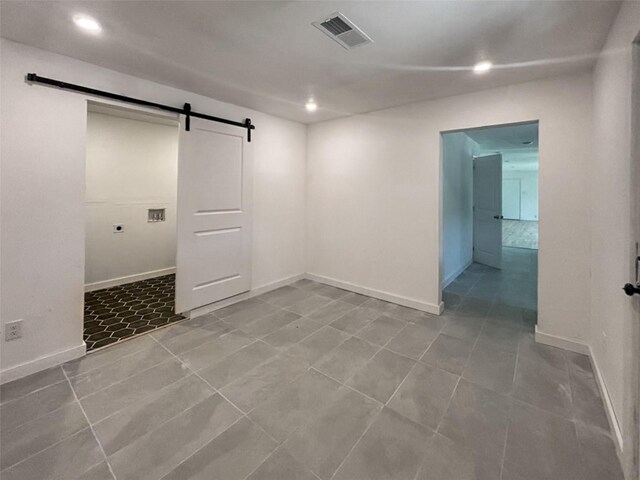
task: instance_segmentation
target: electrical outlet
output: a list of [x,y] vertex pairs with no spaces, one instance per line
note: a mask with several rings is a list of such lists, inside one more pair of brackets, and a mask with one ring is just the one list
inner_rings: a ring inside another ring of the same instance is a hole
[[18,339],[22,337],[22,320],[18,320],[14,321],[5,323],[5,341],[9,341]]
[[124,224],[113,224],[113,233],[123,233],[124,231]]

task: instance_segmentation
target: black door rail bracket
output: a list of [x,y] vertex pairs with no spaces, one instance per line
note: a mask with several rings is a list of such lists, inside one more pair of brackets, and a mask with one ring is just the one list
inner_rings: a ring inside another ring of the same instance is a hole
[[247,141],[251,143],[251,131],[257,128],[252,123],[250,117],[241,122],[235,121],[192,111],[190,103],[185,103],[183,108],[174,107],[127,96],[104,91],[70,83],[39,76],[34,73],[27,73],[26,78],[27,82],[35,83],[57,87],[61,89],[73,91],[124,102],[162,110],[184,115],[186,116],[185,127],[186,131],[190,131],[190,117],[194,117],[247,129]]

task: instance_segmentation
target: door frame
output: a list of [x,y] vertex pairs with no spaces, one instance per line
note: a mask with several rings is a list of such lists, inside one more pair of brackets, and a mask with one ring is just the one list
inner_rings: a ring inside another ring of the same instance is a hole
[[[634,181],[640,181],[640,32],[631,46],[631,110],[630,129],[631,133],[630,162],[632,185]],[[633,445],[632,466],[634,478],[640,478],[640,299],[634,296],[632,300],[632,305],[635,315],[636,324],[633,328],[632,343],[632,376],[631,381],[636,383],[633,387],[635,398],[633,402],[633,431],[631,435]],[[631,204],[632,232],[636,242],[640,242],[640,193],[637,188],[631,188]],[[640,245],[636,244],[635,252],[631,252],[630,259],[640,255]],[[630,280],[635,274],[635,268],[630,264]]]
[[[518,121],[494,124],[471,125],[464,127],[447,130],[443,130],[439,132],[439,149],[440,151],[438,169],[439,167],[439,203],[438,212],[439,234],[439,263],[438,286],[438,304],[443,304],[444,276],[444,190],[445,186],[444,179],[444,140],[443,135],[453,133],[500,127],[533,124],[538,124],[538,166],[542,165],[543,158],[540,153],[542,150],[541,146],[544,140],[540,128],[541,120],[537,118]],[[538,220],[538,234],[539,238],[538,255],[538,272],[539,272],[540,253],[542,252],[542,247],[543,229],[541,228],[544,222],[540,217]],[[538,183],[538,196],[540,191],[540,186]],[[538,273],[538,282],[539,282],[540,275]]]
[[[83,189],[85,192],[82,202],[86,203],[86,176],[87,154],[86,142],[88,134],[87,127],[88,113],[93,110],[115,110],[123,113],[123,117],[143,121],[146,119],[154,118],[169,123],[175,123],[175,127],[179,130],[182,126],[179,114],[169,112],[165,112],[141,106],[133,106],[127,103],[105,99],[96,100],[92,98],[87,98],[84,111],[85,117],[85,124],[84,137],[85,141],[84,156],[84,162],[85,174],[83,178]],[[82,269],[83,273],[81,286],[79,288],[82,292],[82,333],[84,337],[84,333],[85,282],[86,268],[86,242],[83,241],[82,252]],[[83,223],[82,225],[83,237],[86,241],[86,228],[87,222],[86,209],[84,209]],[[179,168],[179,154],[176,160],[178,170]],[[178,212],[177,203],[178,199],[176,197],[176,213]],[[177,220],[176,222],[176,240],[177,238]],[[125,116],[129,113],[130,117]]]
[[[87,115],[91,108],[103,108],[128,112],[134,118],[138,117],[143,122],[145,116],[174,123],[179,131],[185,127],[184,119],[179,114],[156,109],[103,98],[97,99],[90,97],[85,99],[86,104],[84,109],[85,121],[84,140],[85,138],[84,161],[85,170],[87,162],[86,149],[87,127]],[[190,318],[206,314],[212,311],[251,297],[249,291],[219,301],[214,304],[205,305],[183,313],[186,318]],[[85,290],[84,273],[86,269],[86,246],[83,242],[82,253],[82,269],[83,273],[82,282],[78,290],[82,292],[82,312],[84,312],[84,296]],[[83,236],[86,240],[86,214],[83,218]],[[180,156],[178,152],[177,164],[178,176],[180,169]],[[249,232],[253,231],[253,217],[250,218]],[[250,210],[253,216],[252,208],[253,204],[253,192],[251,192]],[[253,184],[253,172],[251,168],[249,183]],[[177,196],[176,201],[176,214],[179,215],[178,200]],[[83,181],[83,189],[86,190],[86,174]],[[176,221],[176,242],[178,234],[178,221]],[[245,143],[242,148],[253,148]],[[176,249],[176,276],[177,274],[177,247]],[[84,332],[84,314],[82,314],[83,324],[83,334]]]

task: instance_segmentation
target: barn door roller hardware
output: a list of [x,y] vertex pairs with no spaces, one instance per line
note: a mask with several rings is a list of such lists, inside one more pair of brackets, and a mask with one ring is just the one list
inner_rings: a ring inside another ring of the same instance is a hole
[[54,86],[66,90],[80,92],[91,95],[134,104],[158,109],[184,115],[186,116],[185,126],[186,130],[190,131],[190,118],[194,117],[247,129],[247,140],[251,143],[251,131],[255,129],[255,125],[251,124],[251,119],[247,118],[243,122],[239,122],[209,115],[192,111],[190,103],[185,103],[183,108],[170,106],[122,95],[95,89],[48,78],[39,76],[34,73],[28,73],[26,77],[28,82]]

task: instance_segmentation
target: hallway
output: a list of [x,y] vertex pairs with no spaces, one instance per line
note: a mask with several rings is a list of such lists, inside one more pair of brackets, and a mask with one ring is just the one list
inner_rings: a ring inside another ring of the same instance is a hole
[[500,270],[480,264],[474,263],[445,288],[444,296],[445,308],[456,308],[461,301],[474,299],[486,303],[490,306],[497,303],[524,309],[527,317],[534,318],[537,308],[537,273],[538,251],[530,249],[502,247],[502,269]]

